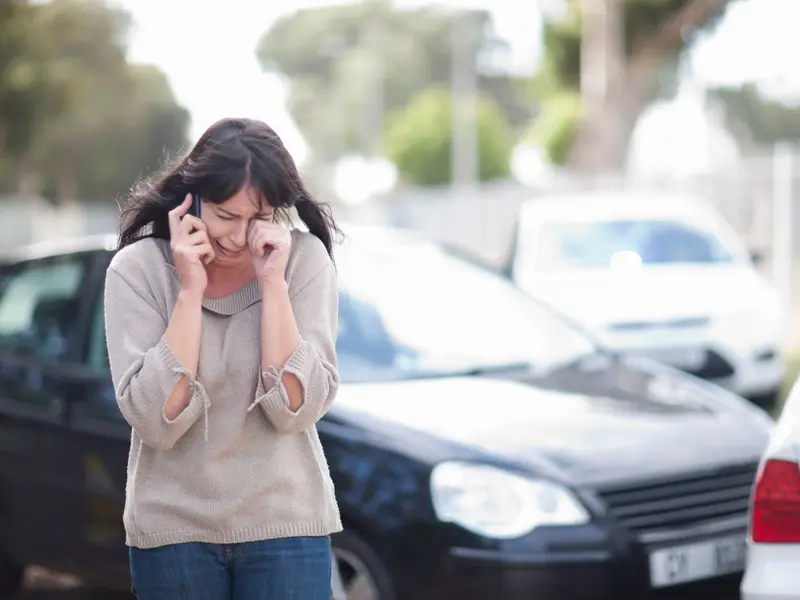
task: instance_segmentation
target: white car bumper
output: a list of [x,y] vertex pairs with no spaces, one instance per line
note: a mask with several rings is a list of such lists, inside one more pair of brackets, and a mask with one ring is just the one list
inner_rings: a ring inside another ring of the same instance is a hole
[[725,351],[725,349],[718,349],[718,352],[730,362],[734,370],[734,375],[719,379],[711,379],[717,384],[733,392],[746,397],[756,396],[773,392],[780,388],[785,374],[785,364],[778,351],[765,349],[760,352],[751,352],[744,356]]
[[774,544],[767,545],[750,543],[748,553],[747,564],[741,587],[741,600],[794,600],[800,597],[800,545],[788,544]]
[[709,380],[734,393],[748,397],[753,397],[773,393],[780,388],[785,372],[785,363],[779,352],[778,340],[733,338],[728,340],[707,329],[698,329],[693,331],[672,332],[655,335],[651,332],[628,332],[609,335],[607,331],[601,338],[613,348],[637,355],[641,355],[697,375]]

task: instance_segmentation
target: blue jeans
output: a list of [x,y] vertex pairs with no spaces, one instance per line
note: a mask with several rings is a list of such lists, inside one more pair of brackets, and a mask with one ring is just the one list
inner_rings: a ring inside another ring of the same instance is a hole
[[331,596],[331,539],[326,536],[288,538],[233,544],[183,543],[151,549],[129,548],[133,592],[139,600],[329,600]]

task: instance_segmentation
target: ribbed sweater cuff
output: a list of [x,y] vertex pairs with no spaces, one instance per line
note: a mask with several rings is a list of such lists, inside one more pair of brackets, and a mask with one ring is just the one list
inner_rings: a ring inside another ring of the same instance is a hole
[[[320,367],[318,357],[313,347],[306,340],[301,340],[281,370],[273,369],[264,370],[261,374],[255,400],[248,410],[252,410],[256,405],[260,406],[267,417],[279,431],[286,433],[295,432],[314,422],[309,416],[318,412],[317,407],[324,402],[327,394],[311,384],[313,371]],[[283,373],[291,373],[297,377],[303,391],[303,402],[296,412],[291,411],[290,401],[283,382]]]
[[206,414],[205,425],[205,437],[208,438],[207,413],[210,402],[203,386],[179,361],[163,336],[156,347],[161,362],[166,368],[161,374],[168,379],[168,385],[163,385],[161,389],[174,389],[175,383],[175,376],[183,376],[187,378],[191,393],[191,397],[187,406],[171,421],[166,414],[166,403],[162,408],[161,417],[165,424],[181,429],[186,429],[195,422],[201,413]]

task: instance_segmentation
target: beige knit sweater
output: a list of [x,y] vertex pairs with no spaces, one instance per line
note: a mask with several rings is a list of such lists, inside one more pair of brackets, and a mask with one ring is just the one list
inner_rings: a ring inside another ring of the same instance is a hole
[[338,301],[335,269],[321,242],[311,234],[294,230],[286,279],[301,341],[283,369],[298,376],[304,391],[304,401],[298,412],[291,412],[282,384],[275,385],[274,374],[261,372],[260,332],[261,300],[256,281],[227,297],[204,300],[202,341],[197,378],[191,380],[192,398],[186,409],[172,422],[165,417],[163,405],[182,375],[189,374],[178,362],[163,337],[180,288],[167,241],[144,239],[117,252],[106,274],[105,315],[111,372],[121,412],[132,428],[124,516],[127,545],[143,548],[190,541],[233,543],[289,536],[327,535],[342,529],[328,466],[314,425],[330,406],[339,387],[335,349]]

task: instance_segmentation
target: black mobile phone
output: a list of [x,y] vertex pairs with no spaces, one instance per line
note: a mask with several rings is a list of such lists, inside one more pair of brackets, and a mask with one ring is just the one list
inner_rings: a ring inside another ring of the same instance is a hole
[[190,214],[195,217],[200,218],[200,206],[201,202],[200,195],[196,193],[192,193],[192,205],[190,209]]

